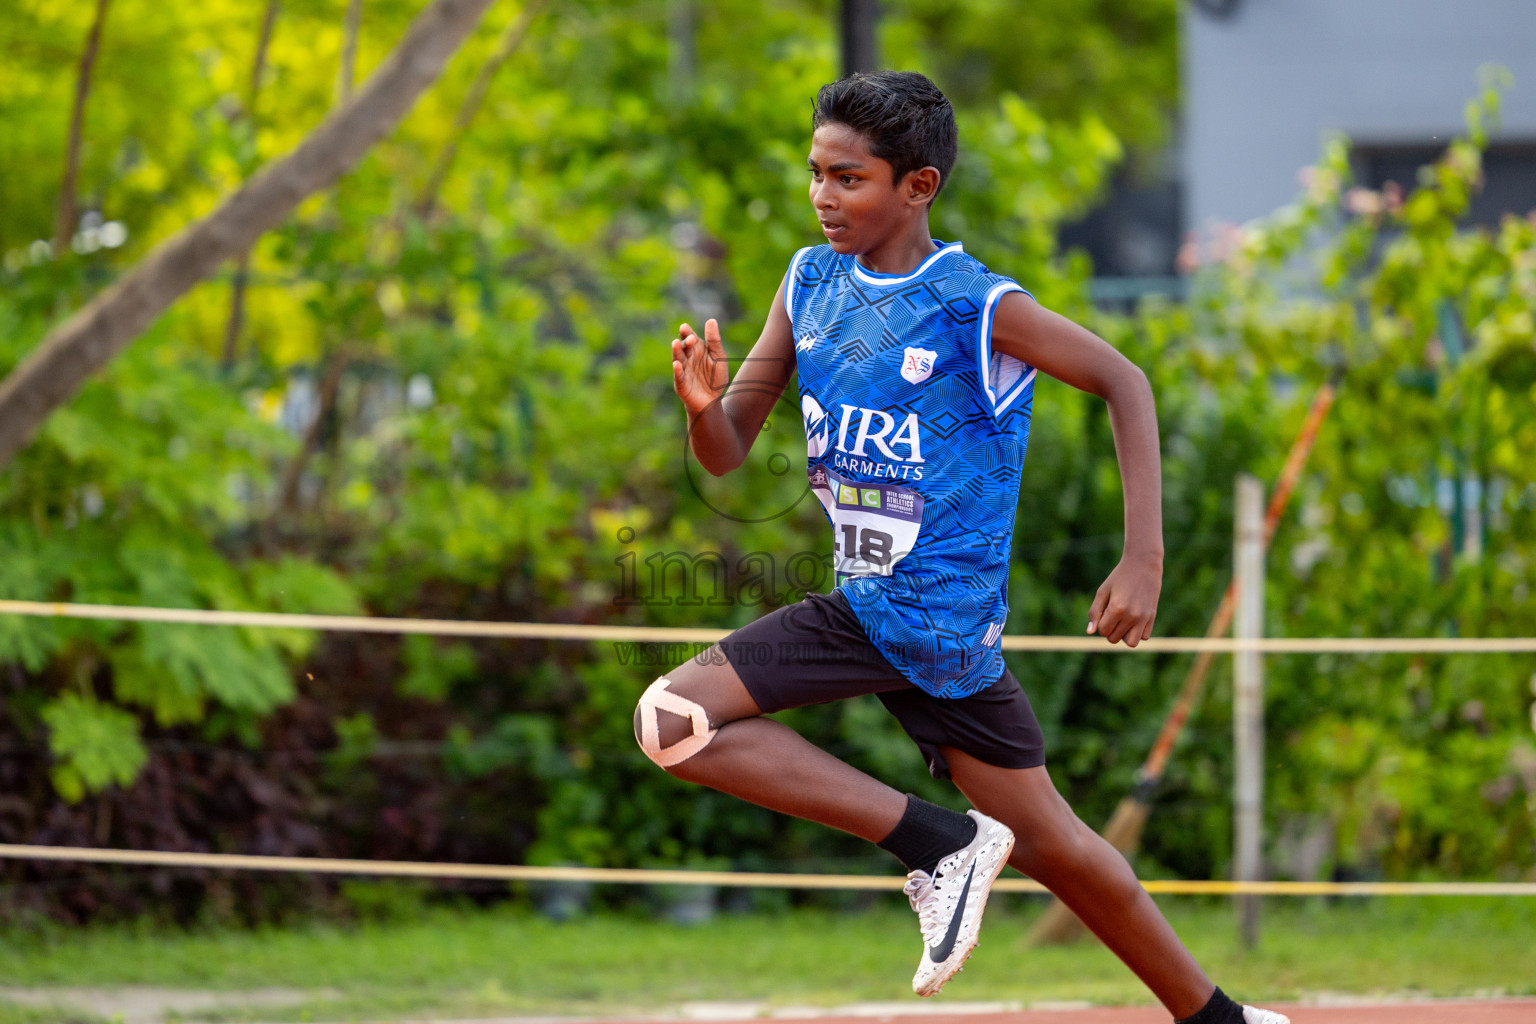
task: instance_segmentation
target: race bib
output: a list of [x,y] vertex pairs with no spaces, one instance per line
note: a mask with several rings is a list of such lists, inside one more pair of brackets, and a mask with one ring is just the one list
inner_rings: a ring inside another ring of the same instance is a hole
[[851,576],[892,575],[894,566],[914,549],[920,530],[924,505],[923,497],[913,489],[893,484],[846,482],[821,465],[809,469],[810,484],[833,524],[835,583],[839,584]]

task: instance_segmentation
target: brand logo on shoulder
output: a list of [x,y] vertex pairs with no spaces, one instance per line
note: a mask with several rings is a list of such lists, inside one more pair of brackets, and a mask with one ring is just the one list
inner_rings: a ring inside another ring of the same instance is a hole
[[922,383],[932,375],[938,352],[916,347],[906,347],[900,372],[902,377],[914,385]]
[[796,352],[810,352],[820,339],[819,335],[812,331],[797,339],[795,344]]

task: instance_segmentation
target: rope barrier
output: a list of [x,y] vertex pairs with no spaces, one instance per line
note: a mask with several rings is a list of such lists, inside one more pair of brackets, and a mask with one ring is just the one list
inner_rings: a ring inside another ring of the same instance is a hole
[[[264,856],[0,844],[0,858],[167,867],[518,881],[693,885],[802,889],[900,890],[902,878],[882,876],[529,866]],[[681,643],[713,643],[729,634],[722,629],[606,626],[325,615],[0,600],[0,613],[34,617],[512,639]],[[1536,638],[1411,638],[1161,638],[1143,642],[1135,650],[1153,652],[1231,652],[1253,650],[1275,654],[1322,653],[1536,653]],[[1421,895],[1536,896],[1536,883],[1245,882],[1152,880],[1141,883],[1148,892],[1160,894],[1334,896]],[[1108,645],[1101,637],[1011,636],[1001,639],[1004,651],[1128,651],[1123,645]],[[1001,892],[1039,893],[1047,890],[1029,879],[1002,879],[994,887]]]
[[[395,861],[267,856],[0,844],[0,858],[125,865],[481,880],[688,885],[792,889],[900,891],[905,878],[895,876],[602,868]],[[1253,882],[1148,880],[1141,885],[1153,894],[1208,895],[1252,894],[1278,896],[1332,895],[1337,896],[1409,895],[1490,896],[1536,896],[1536,883]],[[993,885],[996,892],[1044,893],[1044,887],[1029,878],[1006,878]]]
[[[591,642],[715,643],[731,632],[723,629],[502,622],[305,614],[0,600],[0,614],[38,617],[422,635]],[[1001,638],[1004,651],[1069,652],[1231,653],[1253,651],[1269,654],[1385,654],[1536,653],[1536,637],[1461,638],[1457,637],[1356,638],[1352,637],[1283,638],[1266,637],[1253,639],[1172,637],[1150,639],[1133,649],[1095,637],[1012,635]]]

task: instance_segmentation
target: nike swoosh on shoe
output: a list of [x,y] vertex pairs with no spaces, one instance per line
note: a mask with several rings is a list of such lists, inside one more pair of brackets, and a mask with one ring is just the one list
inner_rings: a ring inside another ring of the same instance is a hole
[[965,911],[968,895],[975,869],[974,859],[968,872],[966,881],[959,895],[956,907],[943,941],[940,945],[929,948],[928,952],[931,960],[935,963],[943,963],[952,953],[958,937]]

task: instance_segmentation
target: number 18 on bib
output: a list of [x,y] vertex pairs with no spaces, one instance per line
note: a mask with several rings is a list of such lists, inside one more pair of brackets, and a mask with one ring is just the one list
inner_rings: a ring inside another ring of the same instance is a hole
[[821,502],[833,526],[835,583],[840,584],[849,577],[874,575],[889,576],[898,562],[914,549],[920,531],[924,504],[923,497],[911,488],[890,484],[846,482],[820,465],[810,468],[809,475],[811,488]]

